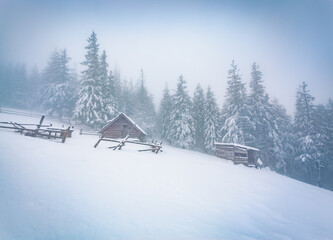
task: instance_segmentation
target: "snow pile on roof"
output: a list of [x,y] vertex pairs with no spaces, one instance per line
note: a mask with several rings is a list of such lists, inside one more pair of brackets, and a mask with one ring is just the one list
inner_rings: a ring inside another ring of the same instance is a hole
[[259,149],[243,145],[235,143],[223,143],[215,142],[215,145],[231,146],[233,146],[246,149],[248,150],[259,151]]
[[130,121],[133,126],[134,124],[136,128],[144,134],[147,135],[145,131],[141,128],[129,117],[124,113],[120,113],[118,116],[109,121],[108,122],[100,131],[101,132],[105,131],[103,130],[105,129],[114,122],[121,116],[123,116],[128,119],[129,123]]

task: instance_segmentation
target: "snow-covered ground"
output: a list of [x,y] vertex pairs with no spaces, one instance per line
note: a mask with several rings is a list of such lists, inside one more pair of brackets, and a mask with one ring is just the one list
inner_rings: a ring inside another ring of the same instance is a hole
[[[164,152],[156,155],[150,152],[136,152],[141,146],[127,144],[122,151],[113,151],[107,148],[110,144],[103,142],[96,149],[92,147],[97,140],[97,136],[79,135],[77,128],[72,138],[67,138],[65,145],[58,140],[50,140],[23,136],[10,130],[0,129],[0,240],[19,239],[104,239],[238,239],[333,239],[333,192],[302,183],[275,173],[267,169],[258,170],[239,165],[235,166],[232,162],[196,152],[178,149],[164,145]],[[39,122],[39,118],[0,114],[0,121]],[[54,122],[46,118],[45,123]]]

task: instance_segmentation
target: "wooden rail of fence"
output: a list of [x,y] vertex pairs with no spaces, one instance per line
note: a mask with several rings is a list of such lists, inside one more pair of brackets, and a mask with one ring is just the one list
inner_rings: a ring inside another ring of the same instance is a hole
[[67,123],[73,125],[73,123],[77,124],[81,124],[81,122],[79,121],[74,121],[70,118],[66,117],[59,118],[58,116],[53,116],[42,113],[32,112],[28,110],[27,111],[23,111],[15,110],[4,108],[0,108],[0,113],[8,114],[13,115],[23,116],[34,117],[38,117],[38,118],[43,115],[48,117],[46,118],[49,119],[54,119],[62,121]]
[[98,131],[86,130],[80,129],[80,135],[97,135],[100,133]]

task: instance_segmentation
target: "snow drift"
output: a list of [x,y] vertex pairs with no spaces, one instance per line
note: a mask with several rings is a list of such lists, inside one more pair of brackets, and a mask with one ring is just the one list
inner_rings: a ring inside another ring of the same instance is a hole
[[[122,151],[109,151],[107,143],[102,142],[97,149],[92,148],[98,137],[78,135],[78,131],[63,144],[53,140],[27,137],[10,131],[0,130],[0,239],[132,239],[330,239],[333,234],[333,192],[312,186],[277,174],[267,169],[258,170],[239,165],[235,166],[232,162],[196,152],[178,149],[164,145],[164,152],[156,155],[149,152],[137,152],[138,146],[126,145]],[[15,121],[38,122],[38,118],[21,117],[10,115],[0,114],[0,121]]]

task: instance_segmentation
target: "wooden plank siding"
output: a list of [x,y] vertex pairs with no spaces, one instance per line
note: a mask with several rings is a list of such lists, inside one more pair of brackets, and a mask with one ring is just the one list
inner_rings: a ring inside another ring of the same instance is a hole
[[[128,120],[126,116],[122,114],[116,118],[115,121],[113,121],[102,129],[99,133],[102,135],[106,132],[105,136],[103,137],[118,139],[125,138],[133,126],[134,124],[132,121]],[[136,138],[143,142],[146,141],[146,134],[139,130],[141,129],[137,127],[134,127],[129,136],[129,138]]]
[[237,144],[233,144],[227,143],[226,144],[220,143],[216,143],[215,146],[215,155],[220,158],[231,160],[236,164],[255,165],[256,167],[257,163],[257,157],[256,153],[260,150],[253,148]]

